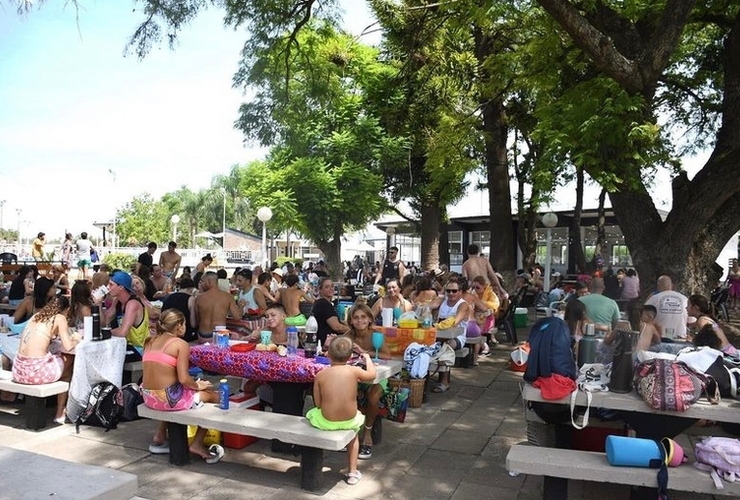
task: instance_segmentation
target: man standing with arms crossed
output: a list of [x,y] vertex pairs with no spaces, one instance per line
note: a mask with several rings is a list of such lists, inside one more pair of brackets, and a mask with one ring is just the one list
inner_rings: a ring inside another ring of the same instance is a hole
[[235,319],[242,319],[242,310],[230,294],[219,289],[217,273],[209,271],[201,279],[201,291],[196,295],[195,306],[191,311],[191,324],[195,325],[199,343],[205,343],[211,341],[215,326],[225,326],[228,313]]
[[166,277],[174,282],[174,281],[177,276],[181,262],[181,256],[175,251],[177,244],[173,241],[168,242],[168,249],[160,254],[159,265],[162,269]]

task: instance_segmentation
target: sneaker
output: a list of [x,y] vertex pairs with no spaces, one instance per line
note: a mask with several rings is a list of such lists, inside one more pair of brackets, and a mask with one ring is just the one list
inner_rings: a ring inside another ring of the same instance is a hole
[[370,445],[364,445],[364,444],[360,446],[360,448],[358,458],[361,459],[370,459],[372,456],[372,446]]

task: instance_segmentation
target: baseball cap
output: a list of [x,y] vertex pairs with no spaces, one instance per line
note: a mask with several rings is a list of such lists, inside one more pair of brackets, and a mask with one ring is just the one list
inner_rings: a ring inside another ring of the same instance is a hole
[[132,289],[132,279],[130,275],[122,271],[117,271],[110,277],[110,281],[115,283],[130,292],[134,293]]

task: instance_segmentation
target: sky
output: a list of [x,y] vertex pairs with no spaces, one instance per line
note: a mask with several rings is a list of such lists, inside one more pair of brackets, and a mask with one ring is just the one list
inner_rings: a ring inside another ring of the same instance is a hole
[[[25,240],[42,230],[51,239],[86,231],[96,238],[101,234],[91,223],[112,220],[115,210],[143,192],[159,197],[184,185],[196,191],[209,186],[213,175],[229,173],[231,166],[262,158],[267,150],[243,143],[243,135],[232,127],[244,97],[241,90],[230,86],[246,35],[223,27],[221,12],[207,10],[182,30],[175,51],[165,45],[155,48],[143,61],[124,53],[126,42],[143,16],[126,1],[83,0],[78,22],[74,8],[62,0],[50,0],[41,8],[20,17],[8,3],[0,1],[0,213],[1,227],[20,230]],[[358,34],[373,20],[362,0],[339,0],[345,11],[345,27]],[[478,192],[449,212],[456,216],[487,212],[487,194]],[[667,178],[658,180],[655,196],[659,208],[669,209],[670,203]],[[572,208],[572,189],[559,190],[553,210]],[[594,207],[598,188],[587,190],[585,206]]]
[[[91,223],[112,220],[116,208],[146,191],[157,198],[184,185],[196,190],[209,186],[213,175],[229,173],[231,166],[264,157],[265,150],[250,144],[244,145],[242,133],[232,128],[244,95],[231,85],[246,35],[223,27],[222,15],[216,10],[205,11],[181,32],[175,51],[165,45],[155,48],[144,60],[124,53],[126,42],[143,17],[128,1],[83,0],[77,23],[75,9],[61,0],[50,0],[42,7],[20,17],[7,2],[0,2],[0,197],[3,228],[20,229],[24,239],[43,230],[50,238],[63,237],[64,231],[100,236]],[[345,25],[355,33],[367,25],[368,14],[363,2],[342,0],[347,14]]]

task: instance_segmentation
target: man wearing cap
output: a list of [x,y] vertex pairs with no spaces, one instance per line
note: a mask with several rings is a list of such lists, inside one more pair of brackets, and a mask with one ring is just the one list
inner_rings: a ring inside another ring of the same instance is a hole
[[277,296],[282,285],[283,279],[283,272],[280,268],[276,268],[271,271],[272,280],[270,284],[270,292],[273,296],[277,297]]
[[135,274],[139,275],[139,270],[141,266],[146,266],[151,270],[153,266],[153,255],[156,251],[158,245],[154,242],[148,242],[147,250],[139,255],[137,261],[135,270]]
[[160,254],[159,265],[168,279],[174,280],[177,276],[181,262],[181,256],[175,250],[177,246],[176,241],[170,241],[168,244],[168,249]]
[[43,232],[39,232],[36,239],[32,242],[32,257],[36,260],[42,260],[44,255],[45,233]]
[[109,293],[113,300],[112,305],[105,312],[105,323],[110,324],[115,320],[118,314],[122,312],[122,316],[118,321],[118,327],[112,329],[112,335],[126,338],[129,345],[142,348],[145,340],[149,337],[149,320],[147,312],[140,300],[136,297],[132,287],[132,279],[130,275],[122,271],[116,271],[111,275],[108,287]]
[[477,276],[482,276],[487,277],[494,289],[498,289],[500,294],[506,294],[506,291],[499,280],[489,260],[479,255],[479,246],[476,244],[470,244],[467,249],[468,259],[462,264],[462,274],[469,283]]
[[228,314],[237,319],[242,319],[242,310],[230,293],[220,290],[218,286],[218,277],[215,272],[207,271],[201,279],[200,286],[201,292],[196,295],[195,306],[191,311],[191,324],[195,326],[199,343],[205,343],[211,341],[215,326],[225,326]]

